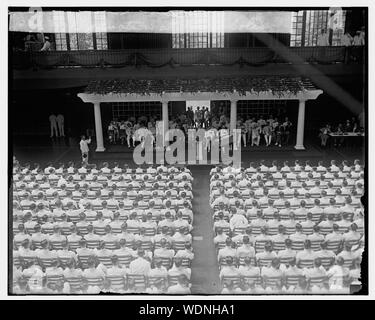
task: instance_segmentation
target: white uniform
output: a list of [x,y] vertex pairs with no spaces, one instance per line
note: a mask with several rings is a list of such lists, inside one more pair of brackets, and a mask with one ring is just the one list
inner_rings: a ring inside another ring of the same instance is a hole
[[[80,143],[80,148],[82,155],[82,161],[87,163],[88,162],[88,156],[89,148],[88,144],[92,143],[91,142],[91,138],[90,138],[86,140],[81,140]],[[84,156],[85,155],[87,156],[85,159]]]
[[129,268],[131,274],[139,274],[148,275],[151,269],[150,262],[144,259],[145,258],[138,257],[138,258],[134,260],[130,263]]

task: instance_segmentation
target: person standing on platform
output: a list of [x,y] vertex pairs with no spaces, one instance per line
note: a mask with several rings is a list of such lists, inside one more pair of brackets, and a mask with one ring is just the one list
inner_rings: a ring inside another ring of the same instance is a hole
[[341,45],[344,46],[349,47],[347,46],[352,46],[353,40],[353,38],[348,31],[344,33],[341,37],[340,42],[341,40]]
[[241,134],[244,146],[245,148],[247,145],[247,138],[248,130],[245,122],[241,122],[240,128],[241,130]]
[[51,47],[51,42],[50,44],[49,37],[47,36],[44,37],[44,42],[43,47],[39,50],[42,51],[50,51]]
[[292,126],[292,124],[289,120],[287,116],[283,124],[284,128],[284,139],[285,145],[287,145],[289,144],[289,140]]
[[51,114],[49,117],[51,132],[51,133],[50,137],[52,138],[55,132],[55,136],[58,137],[59,137],[59,134],[57,128],[57,118],[55,114]]
[[353,39],[353,45],[356,46],[363,46],[365,43],[364,35],[363,37],[361,31],[356,31],[356,33]]
[[321,146],[324,147],[327,145],[327,141],[331,132],[330,126],[328,123],[326,126],[320,129],[320,133],[319,136],[321,139]]
[[200,107],[196,107],[198,108],[194,111],[194,125],[197,129],[198,126],[199,118],[199,111]]
[[84,134],[83,136],[82,134],[80,144],[80,148],[82,156],[82,161],[84,164],[88,164],[89,145],[91,142],[91,138],[90,136],[87,140]]
[[210,122],[211,114],[209,109],[208,108],[207,106],[204,113],[204,127],[207,128],[210,126]]
[[64,130],[64,116],[62,114],[58,114],[56,118],[57,123],[60,136],[63,137],[65,137]]

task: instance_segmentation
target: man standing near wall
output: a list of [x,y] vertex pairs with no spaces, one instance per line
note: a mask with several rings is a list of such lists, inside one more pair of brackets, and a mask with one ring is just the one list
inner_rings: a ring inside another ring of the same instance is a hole
[[62,114],[58,114],[56,118],[56,120],[58,127],[59,133],[61,137],[65,137],[64,130],[64,116]]
[[59,135],[57,128],[57,119],[55,114],[51,114],[49,117],[51,133],[50,136],[52,139],[54,132],[57,138]]

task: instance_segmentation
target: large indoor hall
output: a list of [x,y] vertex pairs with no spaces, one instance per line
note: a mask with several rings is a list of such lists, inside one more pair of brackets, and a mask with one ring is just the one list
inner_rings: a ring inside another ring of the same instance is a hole
[[367,10],[359,7],[329,8],[274,8],[270,10],[249,7],[236,10],[191,8],[174,10],[145,8],[45,8],[43,30],[35,31],[26,22],[36,13],[17,6],[9,11],[10,64],[9,119],[8,290],[11,295],[85,295],[90,294],[153,295],[347,295],[367,290],[367,212],[368,162]]

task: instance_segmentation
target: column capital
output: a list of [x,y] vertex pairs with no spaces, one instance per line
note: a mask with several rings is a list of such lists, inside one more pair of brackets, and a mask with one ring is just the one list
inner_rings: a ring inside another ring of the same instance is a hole
[[238,99],[230,99],[230,102],[232,103],[236,103],[240,100]]
[[306,98],[301,98],[299,99],[298,99],[300,103],[303,102],[305,103],[308,99]]
[[162,104],[167,103],[168,105],[169,100],[160,100],[160,101]]

